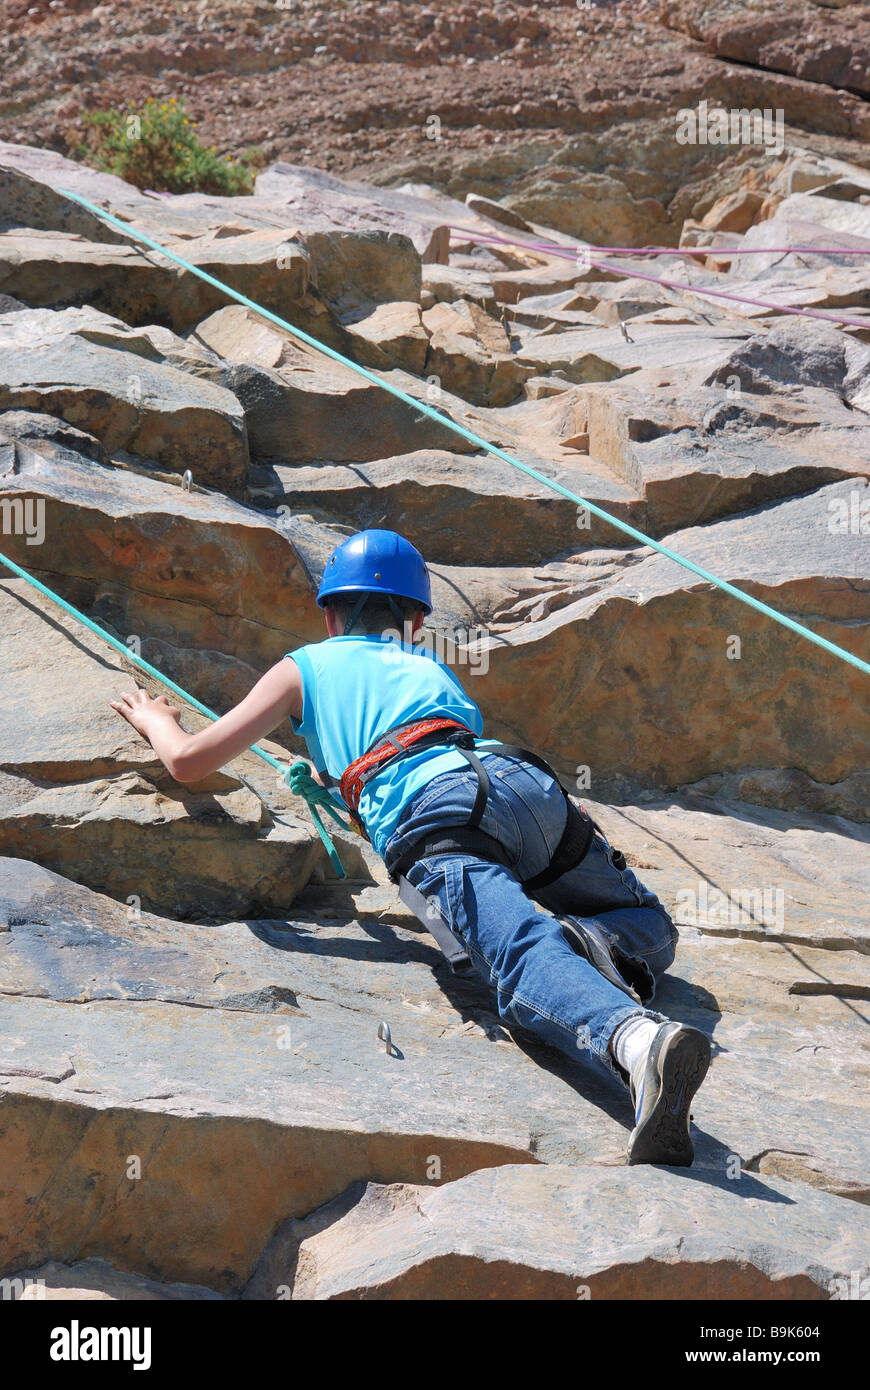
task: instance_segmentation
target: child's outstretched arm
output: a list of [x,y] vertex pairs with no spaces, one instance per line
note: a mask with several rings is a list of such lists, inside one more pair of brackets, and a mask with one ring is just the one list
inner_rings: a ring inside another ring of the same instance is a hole
[[141,688],[108,703],[147,739],[172,776],[179,782],[188,783],[199,781],[227,763],[278,726],[288,717],[302,718],[303,688],[299,668],[291,658],[283,658],[264,675],[242,701],[225,715],[196,734],[186,733],[180,726],[181,711],[170,705],[164,695],[153,699]]

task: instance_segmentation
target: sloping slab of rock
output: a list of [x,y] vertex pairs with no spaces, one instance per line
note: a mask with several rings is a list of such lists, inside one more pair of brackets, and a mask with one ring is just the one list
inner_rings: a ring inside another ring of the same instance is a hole
[[111,212],[122,215],[148,200],[140,191],[116,176],[69,160],[53,150],[0,141],[0,192],[2,199],[0,222],[4,225],[67,233],[97,242],[118,243],[123,241],[123,235],[58,191],[63,187],[99,204],[107,205]]
[[[638,876],[656,892],[688,934],[699,933],[707,940],[755,941],[831,951],[831,966],[847,971],[855,964],[854,951],[870,957],[870,932],[859,886],[870,868],[870,829],[837,816],[814,815],[805,810],[757,806],[738,799],[691,794],[663,797],[650,792],[624,805],[585,801],[613,844],[622,849]],[[850,958],[839,963],[834,953],[847,952]],[[793,951],[794,969],[801,963]]]
[[739,329],[712,328],[708,326],[675,326],[669,332],[654,324],[634,324],[630,331],[631,341],[627,341],[616,328],[583,328],[527,337],[517,355],[517,361],[539,372],[561,372],[567,379],[577,383],[608,381],[648,367],[677,367],[683,363],[708,362],[710,372],[726,357],[736,341],[747,334]]
[[233,491],[242,488],[248,464],[248,445],[243,408],[232,392],[203,378],[196,378],[169,365],[89,340],[79,329],[93,325],[95,311],[70,309],[56,314],[49,310],[29,310],[0,315],[0,410],[30,409],[56,415],[96,436],[108,451],[122,450],[155,460],[171,471],[193,470],[199,481]]
[[34,307],[60,309],[88,304],[98,309],[122,316],[129,323],[158,322],[168,318],[174,325],[177,321],[170,308],[178,291],[181,271],[155,254],[128,243],[109,244],[60,233],[16,230],[0,233],[0,289]]
[[[58,893],[37,896],[32,926],[18,896],[10,929],[33,964],[30,984],[65,993],[61,978],[50,979],[65,942],[76,958],[62,969],[106,978],[117,963],[118,985],[185,988],[183,958],[192,966],[191,987],[206,986],[197,1006],[128,1000],[69,1003],[2,995],[0,1069],[4,1082],[0,1144],[4,1172],[21,1175],[4,1195],[0,1272],[97,1254],[119,1266],[230,1291],[244,1284],[279,1222],[306,1213],[359,1180],[425,1181],[429,1172],[447,1180],[490,1164],[533,1162],[537,1142],[570,1161],[620,1149],[623,1127],[507,1043],[496,1022],[471,1025],[480,989],[446,982],[451,998],[432,1001],[437,950],[414,934],[372,925],[342,928],[337,922],[277,922],[251,933],[249,925],[185,933],[144,915],[138,928],[119,906],[114,925],[105,910],[78,911]],[[212,958],[211,976],[228,969],[238,998],[219,1009],[201,952]],[[387,1057],[376,1030],[385,1013],[392,1027],[394,1051]],[[143,1156],[142,1180],[127,1181],[130,1153]],[[30,1219],[33,1196],[50,1188],[37,1224]],[[593,1096],[609,1085],[604,1077],[591,1086]],[[458,1097],[455,1076],[465,1077]]]
[[[245,663],[247,674],[221,692],[227,669],[213,672],[211,684],[191,688],[179,674],[178,681],[210,706],[222,698],[232,699],[292,646],[322,635],[322,617],[312,599],[320,568],[310,571],[284,529],[254,510],[215,492],[184,488],[131,470],[108,467],[84,455],[89,436],[63,444],[47,438],[4,436],[5,421],[20,419],[17,430],[28,430],[26,415],[0,415],[0,493],[3,497],[3,549],[9,556],[97,620],[140,639],[142,656],[161,667],[150,641],[164,641],[182,654],[203,652]],[[338,544],[339,534],[332,531],[325,544]],[[69,428],[60,423],[61,440]],[[40,515],[43,539],[38,543]]]
[[6,1279],[6,1286],[19,1301],[199,1301],[220,1299],[220,1295],[209,1289],[188,1284],[169,1284],[116,1270],[108,1262],[98,1259],[85,1259],[70,1265],[51,1262],[38,1268],[19,1271]]
[[782,219],[793,218],[821,225],[834,234],[846,233],[870,240],[870,208],[860,203],[826,196],[825,187],[811,192],[794,193],[783,201],[777,210],[777,218]]
[[[473,558],[481,565],[536,564],[581,544],[611,542],[614,529],[590,515],[579,519],[577,506],[494,457],[487,455],[464,456],[437,450],[423,450],[367,463],[253,467],[249,480],[249,497],[266,506],[288,505],[301,512],[311,512],[327,522],[358,527],[383,526],[403,532],[409,529],[424,540],[429,561],[461,566]],[[642,525],[640,509],[629,486],[584,466],[585,457],[574,468],[549,466],[548,476],[629,521]]]
[[[57,193],[62,187],[87,198],[185,255],[185,246],[217,234],[216,255],[227,255],[231,266],[235,253],[226,249],[232,239],[265,229],[289,240],[301,235],[311,256],[319,292],[328,299],[379,302],[396,298],[420,300],[420,253],[409,234],[392,226],[395,217],[408,232],[423,225],[417,216],[406,222],[400,213],[386,211],[383,200],[373,212],[366,209],[381,195],[366,187],[364,199],[345,196],[337,213],[329,191],[301,205],[295,217],[291,203],[276,200],[274,194],[240,198],[195,193],[169,197],[145,193],[113,176],[99,173],[50,151],[0,142],[0,190],[7,183],[15,192],[15,223],[18,227],[65,231],[74,227],[94,239],[89,224],[72,220],[71,207],[80,215],[86,211]],[[57,200],[46,200],[45,188],[52,189]],[[330,176],[304,171],[311,177],[329,180]]]
[[[445,262],[449,251],[449,232],[445,222],[445,199],[432,200],[394,189],[377,187],[339,178],[323,171],[278,161],[258,175],[255,184],[255,196],[280,208],[287,217],[305,222],[313,216],[325,217],[357,230],[379,230],[398,233],[410,239],[424,262]],[[450,200],[455,220],[469,216],[463,204]]]
[[866,477],[870,469],[870,417],[851,409],[836,390],[807,385],[773,384],[763,391],[750,381],[741,389],[739,372],[726,366],[707,384],[673,381],[673,374],[644,370],[631,378],[585,389],[590,455],[610,468],[645,498],[648,523],[655,533],[709,520],[850,477]]
[[[479,983],[453,980],[419,925],[385,910],[379,889],[355,920],[306,894],[307,909],[286,921],[183,926],[99,897],[30,864],[8,860],[0,877],[6,944],[1,957],[4,1171],[18,1175],[3,1204],[4,1227],[9,1233],[0,1271],[94,1254],[165,1279],[186,1279],[230,1292],[241,1288],[280,1222],[305,1214],[354,1183],[449,1181],[482,1166],[531,1160],[620,1165],[630,1121],[623,1091],[610,1077],[533,1045],[512,1046]],[[660,860],[661,869],[632,855],[642,875],[663,893],[681,855],[715,887],[740,862],[740,887],[790,873],[783,935],[684,928],[677,962],[657,994],[657,1007],[714,1033],[714,1069],[695,1103],[697,1168],[679,1182],[746,1193],[770,1173],[866,1201],[865,1094],[854,1066],[861,994],[845,995],[844,984],[867,986],[866,959],[832,932],[794,937],[801,877],[790,871],[797,839],[803,859],[832,867],[815,890],[835,912],[856,891],[842,839],[830,851],[818,838],[826,829],[769,824],[747,858],[746,812],[729,816],[593,806],[615,842]],[[21,1224],[19,1203],[42,1191],[40,1225]],[[388,1059],[375,1035],[380,1018],[390,1021],[395,1049]],[[134,1184],[126,1179],[130,1153],[143,1155],[143,1177]],[[239,1187],[234,1176],[241,1162],[259,1181]],[[197,1238],[167,1244],[166,1231],[182,1228]],[[459,1071],[464,1077],[461,1108],[451,1103]],[[821,979],[829,981],[828,995],[801,992]],[[662,839],[674,847],[662,862]]]
[[[730,304],[731,312],[744,318],[762,318],[777,313],[769,305],[830,311],[834,327],[838,309],[847,316],[865,319],[870,329],[870,317],[867,313],[870,299],[866,270],[860,263],[844,267],[828,266],[800,271],[781,266],[750,278],[749,274],[728,284],[728,292],[768,301],[768,305],[757,303]],[[798,321],[818,325],[820,320],[800,319]]]
[[[859,236],[840,230],[835,234],[818,222],[783,213],[781,207],[774,217],[755,224],[749,228],[741,244],[760,252],[765,248],[773,248],[761,254],[733,258],[729,278],[760,279],[773,267],[794,269],[800,271],[808,267],[822,273],[832,265],[848,269],[854,269],[856,257],[846,255],[831,255],[825,248],[838,247],[870,252],[870,235]],[[820,249],[793,253],[783,256],[780,249],[789,246]]]
[[[232,1293],[245,1284],[280,1222],[305,1215],[357,1182],[450,1182],[483,1166],[544,1161],[620,1166],[631,1118],[623,1089],[610,1076],[539,1047],[512,1045],[479,983],[453,980],[428,939],[375,915],[345,924],[325,912],[281,922],[229,923],[192,929],[96,897],[32,866],[6,861],[0,881],[7,936],[0,993],[0,1075],[3,1079],[0,1156],[10,1179],[4,1196],[0,1272],[96,1256],[164,1280],[184,1280]],[[854,1102],[830,1097],[818,1127],[808,1118],[832,1082],[811,1049],[819,1033],[779,1015],[774,1028],[747,1016],[718,1019],[715,1071],[696,1104],[699,1178],[714,1185],[743,1158],[743,1191],[758,1155],[788,1153],[823,1185],[856,1186],[866,1160],[855,1142],[863,1119]],[[848,1039],[829,1027],[822,1041],[837,1044],[838,1065],[849,1053]],[[394,1047],[388,1057],[375,1034],[383,1017],[390,1022]],[[695,996],[674,979],[683,1014]],[[130,1154],[142,1156],[141,1178],[129,1180]],[[41,1193],[39,1223],[28,1218],[34,1194]],[[704,1027],[716,1022],[707,991]],[[715,988],[717,954],[704,977]],[[240,1163],[257,1181],[237,1183]]]
[[[448,448],[471,453],[473,445],[346,367],[305,346],[284,331],[264,324],[258,316],[240,306],[231,306],[216,312],[197,327],[195,339],[237,366],[232,376],[234,389],[245,408],[252,452],[256,455],[298,460],[369,461],[413,448]],[[394,370],[383,375],[396,386],[425,400],[425,389],[416,378]],[[454,417],[466,404],[442,392],[434,405]]]
[[[803,431],[787,410],[770,409],[769,402],[746,395],[734,403],[711,403],[704,412],[701,429],[685,429],[634,447],[629,453],[633,461],[623,476],[642,482],[654,535],[660,536],[668,529],[706,522],[764,504],[769,500],[806,493],[824,485],[850,478],[866,479],[870,474],[870,418],[863,428],[848,420],[842,429],[813,425]],[[793,422],[797,427],[793,433],[786,433]]]
[[431,336],[426,366],[427,374],[436,376],[446,389],[476,404],[498,406],[509,404],[520,395],[523,381],[531,374],[532,368],[521,366],[512,355],[510,341],[503,325],[478,305],[468,300],[459,300],[452,304],[440,303],[423,313],[423,323]]
[[732,801],[740,801],[794,812],[838,816],[853,822],[870,823],[870,769],[859,770],[834,783],[824,784],[815,781],[796,769],[766,769],[748,768],[740,772],[715,776],[692,785],[687,791],[694,794]]
[[424,264],[422,274],[422,293],[428,293],[436,303],[450,303],[460,299],[474,301],[490,313],[497,311],[497,302],[491,279],[484,271],[452,265]]
[[[137,325],[157,323],[182,332],[229,301],[226,293],[142,244],[107,245],[72,236],[34,231],[8,231],[0,234],[0,290],[37,307],[60,309],[87,304]],[[304,246],[277,230],[260,230],[225,238],[188,241],[162,238],[167,246],[210,275],[308,330],[333,340],[337,327],[328,306],[315,290],[310,257]]]
[[301,1229],[293,1299],[598,1300],[828,1299],[849,1284],[852,1270],[867,1274],[870,1219],[839,1199],[768,1178],[700,1183],[676,1172],[648,1167],[621,1170],[501,1167],[431,1190],[417,1185],[369,1186],[349,1213],[306,1239]]
[[[271,811],[266,801],[236,776],[220,773],[193,787],[178,785],[168,776],[146,742],[107,703],[140,683],[121,656],[20,579],[0,581],[0,639],[3,700],[0,706],[0,848],[4,853],[31,858],[123,900],[193,917],[229,910],[252,913],[285,909],[324,858],[315,830],[287,809]],[[240,767],[250,767],[255,755],[247,754]],[[197,715],[192,728],[206,721]]]
[[773,325],[770,331],[754,334],[735,347],[727,360],[709,374],[707,385],[736,383],[734,389],[763,394],[773,394],[791,389],[825,389],[836,394],[849,405],[862,408],[862,390],[870,380],[870,348],[852,340],[834,327],[804,320],[790,320]]
[[[593,780],[627,776],[671,787],[741,767],[796,767],[820,782],[832,783],[863,767],[870,734],[862,674],[766,617],[728,597],[661,555],[628,567],[617,580],[542,619],[499,634],[488,643],[489,677],[479,692],[489,732],[514,739],[520,726],[531,744],[571,776],[578,765],[589,765]],[[668,547],[791,616],[865,660],[870,656],[870,575],[861,534],[851,523],[868,501],[867,483],[854,480],[827,486],[808,496],[775,503],[748,514],[668,536]],[[529,690],[548,689],[546,705],[529,699]]]
[[582,393],[588,412],[589,450],[646,497],[653,526],[684,525],[756,505],[774,497],[803,492],[843,477],[865,477],[870,471],[870,418],[867,414],[870,350],[833,328],[790,318],[741,342],[717,369],[699,381],[696,369],[676,373],[671,369],[645,369],[629,379],[588,388]]

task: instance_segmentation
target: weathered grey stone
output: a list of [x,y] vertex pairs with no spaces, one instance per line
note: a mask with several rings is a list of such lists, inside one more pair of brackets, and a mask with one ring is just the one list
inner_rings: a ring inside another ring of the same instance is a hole
[[[775,622],[696,579],[670,559],[657,554],[632,565],[611,583],[544,617],[503,632],[488,641],[489,675],[479,694],[492,733],[516,735],[515,710],[523,705],[525,738],[566,771],[590,763],[594,777],[632,776],[671,786],[743,767],[797,767],[820,782],[833,782],[863,767],[870,729],[864,717],[863,678],[855,668],[831,660]],[[866,661],[869,655],[867,550],[855,519],[865,515],[867,483],[852,479],[730,519],[666,536],[668,547],[791,616]],[[542,685],[552,692],[548,704],[535,709],[526,698],[528,690]],[[613,719],[613,699],[619,702],[619,719]]]
[[870,772],[860,770],[834,784],[821,784],[796,769],[748,769],[739,773],[715,776],[695,784],[692,790],[704,795],[740,800],[790,811],[818,813],[843,817],[853,822],[870,821]]
[[782,202],[777,210],[778,218],[792,218],[822,225],[831,232],[836,234],[845,233],[870,239],[870,209],[859,203],[826,196],[827,190],[823,187],[811,192],[793,193]]
[[[350,524],[361,529],[377,525],[412,532],[425,540],[426,553],[433,563],[463,566],[472,554],[480,565],[535,565],[582,544],[611,542],[613,528],[589,516],[589,527],[579,528],[577,506],[492,456],[467,456],[435,450],[421,450],[369,463],[256,466],[250,473],[250,496],[259,504],[273,508],[283,506],[314,515],[327,524]],[[548,476],[637,525],[642,515],[631,488],[609,479],[597,470],[581,468],[578,464],[549,466]]]
[[5,440],[21,440],[37,449],[56,446],[60,450],[65,450],[99,463],[109,464],[110,460],[106,450],[94,436],[71,425],[57,417],[34,411],[22,410],[0,413],[0,436]]
[[[579,1183],[617,1180],[631,1118],[620,1083],[580,1058],[576,1063],[522,1039],[518,1048],[495,1015],[489,990],[474,980],[454,981],[433,944],[387,889],[310,888],[298,901],[290,920],[201,924],[194,929],[95,895],[31,864],[7,859],[0,869],[0,923],[7,927],[0,963],[0,1072],[5,1080],[0,1145],[8,1186],[0,1272],[97,1255],[123,1268],[233,1292],[268,1298],[293,1280],[285,1238],[270,1246],[273,1232],[289,1220],[299,1242],[299,1219],[360,1181],[449,1184],[480,1167],[517,1163],[570,1163]],[[822,1200],[814,1185],[859,1203],[867,1200],[864,1091],[838,1081],[855,1073],[854,1040],[868,986],[868,940],[858,890],[869,846],[851,842],[837,822],[722,804],[705,812],[671,799],[618,807],[591,803],[593,813],[672,910],[686,904],[679,894],[706,881],[711,897],[702,926],[682,925],[677,961],[655,996],[657,1008],[712,1031],[716,1046],[712,1072],[695,1102],[696,1190],[707,1203],[717,1189],[740,1201],[780,1190],[777,1178],[789,1178],[797,1202]],[[721,926],[714,919],[714,889],[732,891],[739,857],[738,891],[782,887],[784,924]],[[686,1233],[649,1202],[649,1170],[623,1170],[627,1191],[641,1190],[651,1212],[641,1233],[655,1241]],[[39,1223],[24,1220],[29,1194],[42,1190],[56,1174]],[[265,1162],[268,1182],[237,1184],[238,1163]],[[705,1208],[710,1239],[733,1227],[716,1205]],[[388,1059],[375,1033],[382,1017],[390,1022],[395,1051]],[[142,1177],[133,1184],[125,1176],[129,1153],[144,1154]],[[188,1239],[165,1241],[181,1222]],[[465,1077],[461,1096],[450,1083],[458,1071]]]
[[[742,244],[757,251],[774,247],[768,253],[734,258],[729,279],[765,279],[772,268],[803,270],[808,266],[818,273],[833,265],[847,269],[854,267],[856,257],[832,255],[826,248],[839,247],[870,251],[870,236],[839,229],[835,233],[815,218],[813,206],[796,211],[781,204],[774,216],[749,228]],[[808,248],[819,247],[819,254],[806,253],[783,255],[781,248],[793,246]]]
[[351,341],[354,357],[361,364],[383,370],[395,367],[420,375],[424,373],[429,340],[427,331],[423,324],[420,306],[413,302],[394,301],[377,305],[371,310],[361,313],[359,317],[346,318],[343,325]]
[[221,1298],[211,1289],[187,1284],[169,1284],[118,1271],[104,1260],[90,1258],[67,1265],[51,1262],[38,1268],[19,1271],[6,1279],[16,1294],[18,1286],[22,1291],[17,1294],[18,1301],[209,1301]]
[[[2,670],[4,698],[0,720],[0,846],[3,852],[29,857],[112,894],[191,917],[219,912],[235,901],[239,913],[289,905],[299,888],[307,882],[323,854],[313,828],[285,809],[288,797],[269,798],[276,779],[254,769],[255,756],[247,753],[239,765],[244,779],[221,773],[194,787],[183,787],[170,779],[147,743],[107,703],[140,682],[122,657],[20,579],[0,581]],[[207,721],[188,712],[195,729]]]
[[[14,230],[0,234],[0,288],[33,306],[60,309],[87,304],[138,325],[157,323],[183,332],[229,301],[225,292],[167,258],[137,243],[108,245],[58,233]],[[260,229],[224,238],[172,238],[158,231],[155,238],[207,274],[329,342],[341,338],[327,302],[317,292],[310,254],[296,231]]]
[[86,329],[93,325],[94,311],[68,310],[56,314],[46,310],[33,310],[0,316],[0,410],[27,409],[60,416],[67,422],[96,436],[109,453],[122,449],[157,461],[176,473],[191,468],[199,482],[240,490],[248,464],[248,446],[243,409],[234,395],[223,387],[137,353],[131,355],[88,339]]
[[[703,951],[712,951],[714,945],[763,943],[764,951],[755,957],[772,963],[755,973],[755,982],[735,974],[730,986],[741,983],[747,1007],[766,992],[769,1007],[788,998],[785,990],[766,988],[775,973],[775,956],[793,981],[806,976],[806,949],[828,952],[828,968],[864,987],[870,936],[860,885],[870,862],[870,832],[838,815],[822,815],[806,804],[780,809],[740,794],[752,790],[751,779],[735,773],[668,798],[648,792],[637,802],[601,804],[601,790],[591,804],[610,841],[622,849],[638,876],[652,888],[678,920],[682,934],[680,952],[692,941],[699,951],[698,967],[708,971],[710,988],[722,969],[710,959],[704,968]],[[827,1012],[826,1017],[847,1020],[847,1011]],[[829,995],[836,995],[832,980]]]
[[866,349],[827,329],[807,334],[808,323],[791,320],[743,342],[707,380],[699,380],[697,369],[649,368],[614,382],[587,388],[582,393],[587,413],[590,455],[613,470],[646,499],[648,523],[656,536],[669,528],[701,522],[849,477],[865,477],[870,469],[870,430],[843,397],[847,393],[857,405],[862,397]]
[[436,376],[445,389],[477,404],[496,406],[508,405],[519,397],[524,379],[531,374],[531,369],[520,365],[512,354],[510,341],[503,325],[470,300],[460,300],[452,304],[440,303],[423,313],[423,323],[430,336],[426,366],[426,374]]
[[672,1172],[656,1169],[594,1170],[553,1166],[541,1168],[500,1167],[433,1190],[414,1185],[369,1185],[351,1212],[300,1242],[293,1299],[469,1299],[473,1300],[616,1299],[827,1299],[850,1287],[852,1270],[868,1277],[867,1250],[870,1221],[859,1213],[853,1225],[853,1204],[785,1182],[744,1176],[739,1182],[689,1184]]
[[674,367],[706,361],[711,372],[727,357],[736,339],[746,336],[745,331],[701,326],[674,327],[668,332],[653,324],[632,324],[630,342],[615,328],[583,328],[527,337],[517,355],[517,361],[539,372],[560,370],[569,380],[580,383],[607,381],[651,366]]
[[656,198],[635,198],[626,184],[610,175],[565,168],[550,169],[545,167],[526,182],[522,189],[512,193],[502,200],[508,208],[527,220],[554,227],[571,236],[596,244],[639,245],[669,243],[673,233],[666,210]]
[[[243,697],[263,672],[295,645],[323,636],[322,616],[313,602],[315,573],[300,556],[284,517],[272,520],[217,493],[183,490],[175,485],[129,471],[102,467],[76,452],[31,439],[10,445],[10,465],[0,480],[4,552],[84,612],[123,638],[134,635],[141,644],[140,654],[212,708],[222,710]],[[334,531],[324,535],[324,548],[336,545],[340,536]],[[36,544],[41,509],[44,540]]]
[[[144,193],[114,176],[98,173],[48,150],[0,142],[0,168],[25,174],[39,186],[20,198],[17,215],[23,225],[64,231],[69,223],[69,200],[46,202],[45,190],[65,188],[95,202],[190,259],[217,257],[232,279],[234,262],[241,280],[276,270],[273,248],[293,241],[287,230],[302,237],[305,247],[285,246],[281,256],[288,266],[297,264],[299,253],[310,256],[319,295],[343,305],[364,300],[420,299],[420,254],[407,232],[393,229],[393,223],[410,227],[407,213],[370,212],[350,190],[343,199],[329,185],[330,176],[307,170],[296,170],[313,192],[301,198],[298,218],[292,216],[295,194],[285,178],[281,185],[290,197],[277,197],[274,190],[260,196],[239,198],[194,193],[170,197]],[[216,292],[199,282],[195,294],[212,296],[197,301],[198,307],[188,324],[217,308]],[[251,233],[271,233],[265,258],[256,251]],[[421,216],[430,209],[423,200],[415,200],[411,223],[421,227]],[[277,295],[285,294],[292,277],[278,265]],[[233,240],[246,239],[249,245],[233,249]],[[325,180],[325,192],[317,192],[317,178]],[[384,202],[395,202],[399,196],[386,194]],[[173,319],[170,326],[185,327]]]
[[709,384],[725,384],[735,376],[738,390],[764,394],[787,388],[821,388],[842,394],[847,379],[856,384],[870,379],[870,348],[851,340],[835,328],[806,319],[791,319],[774,325],[769,331],[752,336],[733,350],[726,361],[712,371],[708,379]]
[[258,175],[255,187],[256,196],[280,207],[288,215],[307,223],[314,217],[328,218],[335,224],[356,231],[376,230],[397,233],[410,239],[424,262],[446,262],[449,246],[449,238],[442,209],[430,199],[421,198],[402,190],[382,188],[341,179],[331,174],[304,166],[278,161]]
[[[71,172],[78,167],[51,151],[29,151],[26,147],[0,143],[0,226],[61,232],[92,242],[110,245],[124,245],[124,236],[96,215],[62,194],[51,184],[27,172],[27,165],[35,155],[34,164],[46,171],[50,165],[58,177],[63,178],[63,172],[68,164]],[[87,170],[90,201],[101,196],[122,194],[130,187],[114,176]]]
[[[475,447],[360,376],[293,339],[288,333],[268,326],[245,308],[234,306],[218,311],[198,327],[196,339],[236,364],[232,378],[234,391],[243,403],[253,454],[291,461],[318,459],[359,462],[384,457],[407,448],[449,448],[470,451]],[[426,398],[418,380],[396,371],[387,377],[402,389]],[[438,408],[452,414],[462,402],[452,402],[446,393],[437,402]]]
[[492,282],[483,272],[450,264],[425,264],[422,273],[422,288],[432,294],[435,301],[450,303],[462,298],[472,300],[489,312],[496,310],[497,302]]

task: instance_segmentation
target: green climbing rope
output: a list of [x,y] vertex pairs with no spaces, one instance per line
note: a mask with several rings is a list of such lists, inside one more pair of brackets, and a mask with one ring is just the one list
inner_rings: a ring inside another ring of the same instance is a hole
[[[0,563],[60,607],[72,617],[199,712],[215,722],[220,717],[148,662],[6,556],[0,553]],[[251,751],[280,773],[292,792],[304,798],[321,840],[339,877],[347,877],[333,842],[320,817],[318,808],[326,809],[344,829],[352,828],[343,819],[330,801],[329,794],[312,778],[307,764],[302,760],[295,761],[288,769],[258,745],[252,745]]]

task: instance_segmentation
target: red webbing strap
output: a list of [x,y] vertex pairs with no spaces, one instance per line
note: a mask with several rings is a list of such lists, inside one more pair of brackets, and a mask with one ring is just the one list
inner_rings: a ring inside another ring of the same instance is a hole
[[371,779],[381,765],[409,750],[420,740],[433,733],[448,729],[472,732],[459,721],[447,718],[430,718],[399,727],[389,731],[347,768],[340,779],[339,790],[343,800],[352,813],[358,814],[359,799],[366,782]]

